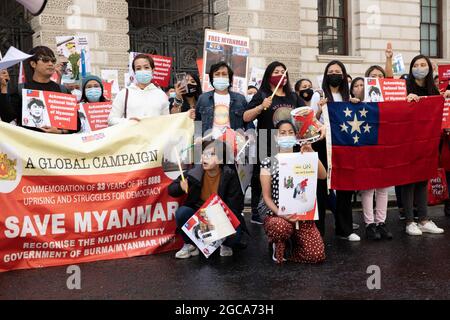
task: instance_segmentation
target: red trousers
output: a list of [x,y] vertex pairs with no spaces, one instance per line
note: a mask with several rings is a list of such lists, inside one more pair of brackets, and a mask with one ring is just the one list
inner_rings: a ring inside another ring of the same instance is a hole
[[325,247],[321,236],[314,222],[312,221],[299,221],[299,230],[296,230],[295,223],[291,222],[279,217],[267,216],[264,222],[264,227],[270,242],[275,244],[275,256],[278,263],[282,263],[286,246],[286,241],[291,237],[293,241],[293,251],[290,260],[295,262],[304,263],[317,263],[325,261]]

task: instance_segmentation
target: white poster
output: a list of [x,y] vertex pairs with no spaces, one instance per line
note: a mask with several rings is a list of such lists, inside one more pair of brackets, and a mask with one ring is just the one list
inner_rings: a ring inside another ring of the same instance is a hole
[[57,52],[59,60],[62,64],[62,83],[79,81],[93,71],[91,71],[91,54],[88,42],[87,37],[83,36],[65,36],[61,37],[56,37],[57,48]]
[[279,165],[279,215],[284,216],[288,216],[295,215],[295,219],[303,221],[318,220],[318,214],[316,196],[318,172],[318,165],[319,161],[317,153],[302,153],[277,154]]
[[250,81],[249,79],[248,85],[250,86],[254,86],[258,88],[260,88],[263,78],[265,71],[265,69],[256,67],[253,67],[251,70]]

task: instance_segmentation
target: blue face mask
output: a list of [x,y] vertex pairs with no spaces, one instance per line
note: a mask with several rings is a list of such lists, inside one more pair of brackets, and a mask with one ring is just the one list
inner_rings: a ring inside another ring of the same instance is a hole
[[223,91],[229,88],[230,85],[229,80],[228,78],[214,78],[213,83],[214,88],[220,91]]
[[150,84],[153,79],[153,72],[150,70],[140,70],[135,72],[136,81],[140,84],[144,84],[145,85]]
[[85,90],[86,98],[87,96],[88,101],[94,103],[99,101],[102,95],[102,89],[99,87],[93,87],[95,88],[90,88]]
[[421,80],[425,79],[429,72],[429,68],[428,67],[422,68],[418,67],[420,68],[414,68],[412,69],[412,73],[415,79]]
[[295,136],[282,136],[277,138],[277,143],[280,148],[284,149],[288,149],[292,148],[296,145],[298,144],[297,140]]

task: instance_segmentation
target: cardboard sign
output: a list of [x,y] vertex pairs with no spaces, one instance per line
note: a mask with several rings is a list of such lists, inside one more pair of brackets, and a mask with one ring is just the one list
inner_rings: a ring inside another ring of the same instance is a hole
[[80,111],[81,128],[80,132],[86,132],[97,131],[108,127],[108,120],[112,107],[111,102],[101,102],[97,103],[86,103],[80,104]]
[[23,89],[22,92],[23,99],[22,108],[22,126],[39,128],[46,127],[55,127],[60,129],[75,130],[77,129],[77,114],[78,108],[76,98],[74,95],[54,92],[49,92],[34,90]]
[[299,154],[301,153],[277,154],[279,165],[279,216],[291,216],[294,220],[307,221],[318,220],[318,211],[316,197],[318,170],[318,154],[314,152]]
[[392,79],[386,78],[382,79],[372,78],[365,78],[365,102],[373,102],[396,101],[405,101],[407,97],[406,81],[401,79]]
[[439,79],[439,91],[441,92],[445,92],[447,88],[450,83],[450,65],[440,65],[439,67],[438,65]]
[[[169,86],[171,78],[171,71],[173,60],[173,58],[169,57],[147,54],[153,59],[155,64],[155,68],[153,71],[153,78],[152,83],[160,87],[164,88]],[[131,52],[130,51],[129,70],[130,77],[134,77],[135,74],[132,68],[132,64],[135,57],[141,53]]]

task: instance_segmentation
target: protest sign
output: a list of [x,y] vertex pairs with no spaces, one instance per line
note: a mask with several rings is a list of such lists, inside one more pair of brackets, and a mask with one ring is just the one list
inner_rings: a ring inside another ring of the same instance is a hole
[[[164,88],[169,86],[171,78],[171,70],[173,61],[173,57],[169,57],[154,55],[146,54],[152,58],[155,64],[155,68],[153,71],[153,78],[152,83],[160,87]],[[132,64],[135,57],[141,53],[134,52],[130,52],[129,59],[129,75],[134,78],[135,73],[132,68]]]
[[62,37],[56,37],[57,49],[57,53],[62,66],[62,83],[74,81],[78,81],[86,77],[88,73],[91,73],[91,54],[87,38],[86,36],[66,36]]
[[441,92],[445,92],[450,83],[450,65],[440,65],[438,66],[439,80],[439,91]]
[[84,133],[86,132],[97,131],[108,127],[108,118],[112,108],[111,102],[100,102],[98,103],[84,103],[80,104],[80,108],[79,112],[81,123],[81,128],[80,132]]
[[391,79],[385,78],[381,79],[375,78],[365,78],[365,102],[401,101],[405,101],[407,97],[406,81],[401,79]]
[[77,111],[78,109],[76,97],[74,95],[55,92],[49,92],[34,90],[22,89],[22,122],[23,126],[36,128],[49,127],[55,127],[60,129],[77,130]]
[[394,55],[392,62],[393,73],[396,75],[401,75],[406,73],[406,70],[403,55],[401,54],[398,54]]
[[296,220],[303,221],[318,220],[318,211],[316,197],[318,170],[318,154],[314,152],[301,154],[299,153],[284,154],[280,153],[277,155],[279,164],[279,216],[289,216]]
[[447,98],[444,103],[443,118],[443,123],[442,128],[445,129],[450,129],[450,98]]
[[102,81],[103,89],[103,95],[107,101],[108,100],[111,101],[112,99],[112,90],[113,84],[111,83],[105,82],[107,81]]
[[116,95],[120,90],[119,85],[119,79],[118,70],[101,70],[101,79],[110,84],[111,84],[112,88],[111,93],[112,95]]
[[189,219],[182,229],[186,234],[194,243],[205,256],[207,258],[225,241],[226,237],[236,233],[236,229],[240,224],[240,222],[218,195],[213,194],[196,213],[196,214]]
[[251,70],[250,80],[249,81],[248,85],[250,86],[254,86],[258,88],[260,88],[265,71],[265,69],[261,68],[253,67]]
[[250,39],[246,37],[229,34],[213,30],[205,30],[205,38],[203,62],[203,83],[202,87],[205,92],[213,89],[210,82],[209,76],[209,72],[212,65],[222,61],[226,62],[234,71],[234,78],[232,86],[232,91],[246,95],[248,83],[248,66],[250,50]]
[[0,56],[0,60],[1,58],[0,65],[0,70],[5,70],[19,63],[24,61],[29,58],[33,56],[31,55],[25,54],[25,53],[11,46],[6,53],[4,57],[1,57],[1,53]]
[[175,212],[184,198],[171,198],[166,190],[172,181],[162,167],[167,150],[173,150],[172,141],[166,137],[177,135],[183,139],[182,145],[186,146],[192,143],[194,124],[185,114],[175,115],[141,119],[138,123],[129,122],[93,133],[70,135],[37,134],[32,131],[0,122],[0,162],[4,164],[6,174],[0,175],[0,266],[0,272],[17,269],[39,268],[44,267],[132,257],[176,250],[181,247],[181,238],[176,235]]

